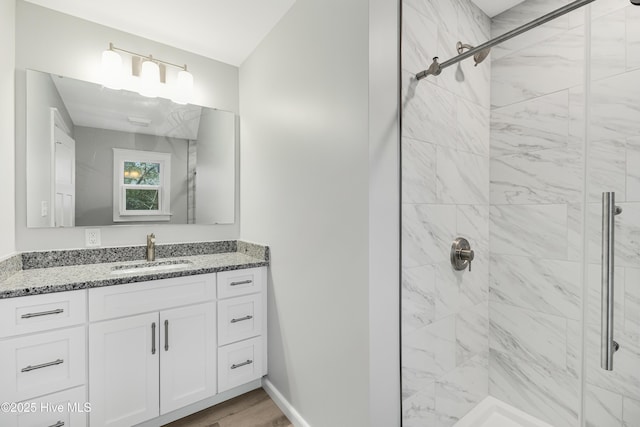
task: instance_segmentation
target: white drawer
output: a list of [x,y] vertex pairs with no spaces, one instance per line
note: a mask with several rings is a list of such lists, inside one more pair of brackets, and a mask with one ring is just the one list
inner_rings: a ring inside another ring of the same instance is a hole
[[87,402],[85,386],[72,389],[48,395],[32,400],[16,404],[15,409],[20,409],[20,412],[4,413],[0,413],[0,425],[8,427],[46,427],[50,426],[69,427],[87,427],[87,413],[91,408],[85,405]]
[[263,293],[245,296],[218,301],[218,345],[220,346],[257,336],[262,334],[262,301]]
[[203,302],[215,299],[216,274],[202,274],[175,278],[96,288],[89,290],[89,321],[96,321],[161,310],[191,304]]
[[218,393],[222,392],[251,381],[261,378],[263,374],[263,356],[262,337],[255,338],[218,348]]
[[266,267],[258,267],[249,269],[226,271],[217,273],[217,278],[218,298],[221,299],[261,292],[266,283]]
[[86,321],[86,290],[78,290],[80,291],[63,292],[4,299],[0,300],[0,338],[48,330],[63,327],[78,325]]
[[43,333],[11,339],[0,342],[0,385],[0,402],[16,402],[42,395],[85,384],[86,352],[86,335],[84,326],[73,328]]

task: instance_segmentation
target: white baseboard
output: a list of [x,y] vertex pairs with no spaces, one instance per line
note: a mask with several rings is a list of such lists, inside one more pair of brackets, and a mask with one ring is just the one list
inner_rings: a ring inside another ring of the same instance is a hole
[[262,384],[263,388],[275,403],[293,424],[296,427],[311,427],[309,423],[307,423],[286,398],[281,394],[269,380],[266,376],[262,380]]

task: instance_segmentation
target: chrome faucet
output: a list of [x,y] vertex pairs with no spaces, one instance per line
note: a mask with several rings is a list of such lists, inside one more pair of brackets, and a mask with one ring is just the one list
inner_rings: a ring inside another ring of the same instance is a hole
[[148,261],[154,261],[155,259],[155,237],[154,233],[150,233],[152,234],[147,235],[146,259]]

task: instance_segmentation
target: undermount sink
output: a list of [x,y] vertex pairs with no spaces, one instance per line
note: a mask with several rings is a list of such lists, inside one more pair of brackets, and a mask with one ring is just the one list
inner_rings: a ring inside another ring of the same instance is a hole
[[136,264],[119,265],[111,268],[111,274],[120,274],[143,273],[147,273],[168,270],[186,268],[192,266],[192,262],[187,260],[174,260],[170,261],[144,262]]

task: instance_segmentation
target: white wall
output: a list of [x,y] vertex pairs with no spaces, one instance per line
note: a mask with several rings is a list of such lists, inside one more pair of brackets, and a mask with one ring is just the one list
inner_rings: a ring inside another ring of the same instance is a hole
[[15,39],[15,0],[0,0],[0,56],[2,60],[0,64],[0,184],[0,197],[3,207],[0,211],[0,259],[15,253],[14,204],[15,206],[14,179],[14,97]]
[[[18,0],[16,4],[16,68],[22,70],[26,68],[49,72],[88,81],[99,82],[99,70],[102,52],[111,41],[117,46],[141,53],[151,53],[156,57],[176,63],[187,63],[195,78],[195,104],[231,111],[238,113],[238,68],[119,31]],[[25,153],[24,92],[24,79],[17,78],[16,115],[16,163],[18,170],[16,177],[16,245],[18,250],[29,250],[84,247],[84,229],[27,229],[26,224],[25,175],[24,171]],[[152,231],[156,233],[158,243],[228,239],[238,238],[239,232],[239,222],[233,225],[164,225],[142,226],[116,226],[101,229],[103,246],[112,246],[144,243],[145,235]]]
[[233,181],[236,173],[234,158],[238,155],[236,140],[236,117],[232,114],[223,112],[204,109],[200,119],[196,156],[195,215],[196,222],[211,224],[233,222],[234,214],[234,196],[233,187],[227,184]]
[[299,0],[240,68],[241,144],[242,185],[241,192],[242,238],[270,244],[272,257],[269,285],[269,377],[272,383],[311,426],[343,425],[353,427],[370,426],[368,412],[369,361],[368,260],[368,0]]

